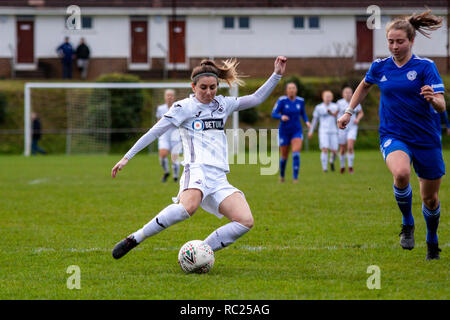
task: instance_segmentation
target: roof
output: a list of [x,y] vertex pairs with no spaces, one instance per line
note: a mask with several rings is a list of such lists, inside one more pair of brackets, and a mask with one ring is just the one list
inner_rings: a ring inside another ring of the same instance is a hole
[[0,7],[26,7],[30,8],[37,7],[51,8],[66,7],[75,4],[81,7],[114,7],[118,8],[122,7],[163,8],[228,8],[232,7],[237,8],[314,8],[331,8],[360,8],[367,7],[374,4],[383,7],[395,8],[396,7],[437,7],[444,8],[449,6],[449,1],[445,0],[411,0],[407,1],[401,0],[392,0],[388,1],[384,0],[379,1],[373,0],[244,0],[246,1],[238,0],[0,0]]

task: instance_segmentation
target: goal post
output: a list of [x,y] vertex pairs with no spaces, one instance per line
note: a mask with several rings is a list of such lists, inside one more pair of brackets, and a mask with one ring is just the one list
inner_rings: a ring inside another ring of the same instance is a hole
[[[183,89],[187,92],[191,87],[191,82],[162,82],[158,83],[134,82],[51,82],[27,82],[24,87],[24,156],[31,156],[32,138],[32,126],[31,115],[35,108],[36,103],[33,99],[33,94],[34,90],[45,89],[58,89],[65,90],[70,93],[70,97],[64,99],[65,106],[59,105],[55,107],[60,108],[66,108],[66,118],[65,130],[66,138],[66,153],[71,153],[73,138],[77,134],[85,138],[78,141],[78,145],[86,145],[86,137],[94,139],[99,136],[103,137],[111,135],[115,128],[105,127],[110,118],[110,106],[111,102],[109,98],[102,90],[125,89]],[[225,83],[219,83],[219,89],[229,89],[229,95],[237,97],[240,89],[236,86],[230,87]],[[238,112],[234,112],[232,118],[232,129],[239,129]],[[90,94],[82,93],[90,90],[97,90],[91,95],[96,95],[95,99],[89,98]],[[51,95],[42,99],[43,103],[52,99]],[[88,114],[83,117],[75,118],[79,113]],[[162,100],[153,102],[159,105],[165,102]],[[104,147],[98,147],[99,152],[105,152]],[[185,97],[181,96],[176,98],[179,100]],[[106,149],[109,149],[109,141]],[[98,148],[94,143],[93,147]],[[55,93],[61,94],[57,90]],[[89,89],[85,91],[81,89]],[[83,110],[80,106],[84,106]]]

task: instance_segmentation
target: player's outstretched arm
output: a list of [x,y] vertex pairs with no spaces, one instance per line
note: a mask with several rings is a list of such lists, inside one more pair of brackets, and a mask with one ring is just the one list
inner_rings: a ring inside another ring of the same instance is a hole
[[254,107],[260,104],[266,100],[278,83],[285,71],[286,66],[287,58],[283,56],[278,56],[274,63],[274,72],[271,76],[256,92],[251,95],[243,96],[238,99],[238,106],[236,111],[244,110],[249,108]]
[[[367,95],[371,88],[372,84],[367,82],[363,79],[360,84],[359,84],[352,97],[348,107],[347,110],[351,110],[351,112],[362,102]],[[352,114],[346,111],[337,121],[338,128],[343,129],[345,129],[350,120]]]
[[113,168],[111,174],[113,179],[117,174],[117,172],[121,170],[128,162],[132,157],[155,140],[165,132],[171,128],[177,127],[170,121],[164,117],[154,125],[147,133],[143,135],[125,155]]

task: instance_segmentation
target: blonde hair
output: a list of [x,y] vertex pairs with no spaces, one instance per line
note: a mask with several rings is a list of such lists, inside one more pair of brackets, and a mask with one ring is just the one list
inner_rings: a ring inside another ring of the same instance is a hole
[[204,74],[206,76],[211,75],[215,75],[218,79],[225,80],[231,87],[233,83],[241,86],[245,84],[240,78],[243,75],[238,74],[237,69],[239,62],[235,59],[228,59],[222,62],[222,66],[219,67],[214,61],[205,59],[200,62],[200,65],[194,68],[191,74],[191,78],[194,84],[195,85],[200,77]]
[[331,94],[333,100],[334,96],[334,95],[332,91],[330,90],[324,90],[322,93],[322,100],[324,98],[325,94],[329,93],[330,94]]
[[430,32],[436,30],[442,26],[442,17],[438,17],[431,14],[431,10],[430,9],[420,14],[414,14],[410,16],[406,17],[398,18],[389,23],[386,28],[386,34],[392,29],[405,31],[408,38],[411,42],[415,37],[417,31],[426,37],[430,39]]

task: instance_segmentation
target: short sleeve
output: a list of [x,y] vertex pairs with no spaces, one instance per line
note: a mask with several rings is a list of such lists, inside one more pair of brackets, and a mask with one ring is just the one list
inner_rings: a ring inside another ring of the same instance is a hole
[[282,107],[281,101],[283,100],[279,99],[278,99],[274,106],[272,110],[272,118],[280,120],[281,118],[281,113],[280,115],[281,109],[281,105]]
[[168,112],[163,115],[167,119],[176,126],[178,127],[189,117],[188,106],[179,102],[175,102]]
[[313,118],[318,118],[320,116],[319,105],[316,105],[316,106],[313,112]]
[[442,79],[439,74],[438,70],[434,62],[430,62],[424,73],[424,85],[428,85],[432,87],[435,93],[444,93],[445,90],[444,85]]
[[358,113],[362,111],[362,107],[361,104],[358,104],[354,110],[355,113]]
[[379,60],[375,60],[372,64],[368,71],[367,70],[365,78],[364,80],[366,83],[377,84],[378,84],[377,78],[377,68],[379,65]]
[[161,106],[158,106],[156,113],[156,117],[158,120],[162,118],[164,114]]

